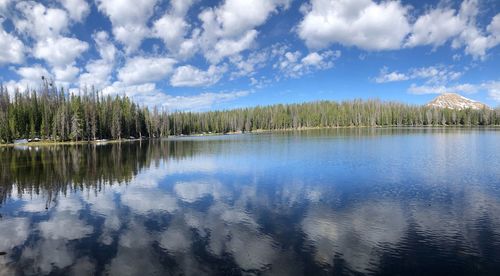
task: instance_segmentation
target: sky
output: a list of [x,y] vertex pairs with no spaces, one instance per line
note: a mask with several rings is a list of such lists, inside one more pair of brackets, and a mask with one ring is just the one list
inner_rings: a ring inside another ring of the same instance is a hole
[[500,105],[500,4],[499,0],[429,1],[410,0],[392,1],[350,0],[170,0],[63,0],[29,1],[0,0],[0,82],[12,92],[16,87],[22,90],[41,87],[41,75],[53,80],[56,85],[74,93],[93,86],[105,95],[126,95],[143,106],[157,106],[171,110],[198,111],[323,100],[376,99],[422,105],[443,92],[454,92],[494,107]]

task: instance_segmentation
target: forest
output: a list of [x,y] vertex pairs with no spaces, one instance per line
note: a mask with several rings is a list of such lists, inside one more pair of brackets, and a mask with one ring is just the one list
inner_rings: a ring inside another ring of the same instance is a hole
[[44,85],[37,89],[8,91],[6,87],[0,84],[0,143],[11,143],[18,139],[35,139],[55,141],[92,141],[104,139],[139,139],[165,137],[172,135],[183,135],[216,133],[247,132],[258,130],[271,130],[294,129],[323,127],[392,126],[470,126],[500,125],[500,108],[477,110],[468,109],[460,110],[445,109],[376,100],[321,101],[296,104],[282,104],[217,111],[197,112],[173,111],[141,106],[124,96],[105,96],[94,88],[84,89],[77,94],[69,93],[62,88],[57,88],[44,81]]

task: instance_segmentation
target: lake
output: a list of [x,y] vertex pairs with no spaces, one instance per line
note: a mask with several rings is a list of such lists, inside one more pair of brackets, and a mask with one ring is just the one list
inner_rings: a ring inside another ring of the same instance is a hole
[[239,275],[243,274],[280,275],[364,274],[405,275],[410,274],[433,275],[498,275],[500,268],[500,129],[490,128],[360,128],[299,131],[202,137],[182,137],[173,139],[98,145],[0,148],[0,275],[93,275],[202,275]]

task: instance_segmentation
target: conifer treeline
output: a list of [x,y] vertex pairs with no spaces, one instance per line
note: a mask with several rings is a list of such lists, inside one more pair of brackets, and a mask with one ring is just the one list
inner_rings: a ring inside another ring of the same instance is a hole
[[0,143],[6,143],[19,139],[38,138],[57,141],[72,141],[110,139],[164,137],[170,135],[205,133],[223,133],[243,131],[284,129],[314,127],[375,126],[418,126],[441,125],[500,125],[500,109],[466,110],[443,109],[374,100],[354,100],[341,102],[323,101],[318,102],[237,109],[224,111],[196,112],[176,112],[172,113],[141,107],[126,97],[105,97],[93,89],[85,89],[77,95],[69,95],[62,89],[57,89],[45,83],[41,89],[25,92],[15,91],[12,98],[5,87],[0,86]]

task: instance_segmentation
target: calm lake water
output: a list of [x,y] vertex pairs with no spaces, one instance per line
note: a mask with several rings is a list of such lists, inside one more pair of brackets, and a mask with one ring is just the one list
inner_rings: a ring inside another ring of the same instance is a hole
[[65,274],[96,275],[232,275],[251,274],[274,275],[367,274],[402,275],[413,274],[430,275],[494,275],[500,273],[500,129],[345,129],[169,139],[170,140],[102,145],[0,148],[0,275]]

